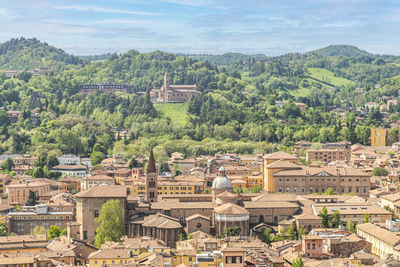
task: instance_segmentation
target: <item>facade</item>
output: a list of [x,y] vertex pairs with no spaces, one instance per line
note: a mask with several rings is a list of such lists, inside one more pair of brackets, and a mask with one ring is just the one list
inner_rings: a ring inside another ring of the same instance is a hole
[[8,195],[8,203],[14,205],[24,205],[28,199],[29,193],[29,191],[34,191],[39,197],[44,194],[50,192],[50,184],[48,183],[31,180],[32,181],[23,181],[19,180],[21,181],[14,182],[8,185],[6,191]]
[[354,224],[360,224],[364,223],[365,219],[365,214],[369,214],[370,218],[369,218],[372,223],[384,223],[388,220],[391,220],[392,216],[391,212],[383,208],[366,203],[346,203],[324,204],[314,204],[313,207],[314,215],[318,215],[321,210],[326,207],[329,215],[333,214],[333,212],[338,211],[340,214],[341,221],[345,227],[350,219],[351,219]]
[[[279,161],[280,166],[277,162],[266,166],[266,170],[272,169],[271,172],[275,170],[272,176],[274,188],[269,188],[271,192],[280,193],[309,194],[318,193],[324,193],[329,188],[333,188],[339,194],[354,193],[360,196],[367,197],[369,196],[370,184],[370,175],[359,169],[347,167],[335,167],[303,166],[284,163]],[[264,183],[270,183],[269,181]]]
[[56,157],[59,163],[59,165],[79,165],[81,162],[80,157],[75,155],[70,154],[66,154],[66,155]]
[[151,90],[150,95],[152,102],[185,102],[193,96],[200,94],[197,90],[196,85],[170,85],[170,77],[167,71],[164,76],[164,85],[158,90],[155,89]]
[[346,152],[345,150],[337,149],[319,149],[317,150],[307,150],[306,153],[306,160],[309,162],[316,160],[317,161],[321,161],[326,164],[332,161],[345,161],[346,159]]
[[94,241],[95,231],[99,225],[95,223],[94,219],[99,216],[102,205],[109,200],[116,199],[120,201],[120,206],[125,212],[126,208],[127,191],[125,187],[119,186],[111,185],[109,186],[103,186],[93,187],[86,191],[76,194],[76,215],[77,229],[70,229],[73,234],[72,236],[76,236],[78,239],[86,241],[90,243]]
[[[264,159],[264,190],[268,192],[275,192],[275,188],[274,183],[273,174],[278,171],[284,169],[290,169],[297,168],[297,157],[293,155],[280,151],[270,154],[264,156],[263,161]],[[275,165],[278,160],[279,161],[279,163],[276,167]],[[274,165],[271,164],[275,163]]]
[[115,184],[114,178],[104,175],[91,175],[86,177],[81,180],[81,191],[85,191],[95,186],[106,186]]
[[44,226],[47,232],[51,225],[56,225],[63,229],[65,228],[68,222],[72,221],[73,217],[73,211],[53,211],[48,207],[44,205],[38,205],[33,207],[23,207],[21,210],[17,211],[10,212],[7,219],[9,228],[9,232],[15,233],[19,235],[29,235],[35,226]]
[[319,258],[324,256],[323,249],[323,240],[324,239],[319,236],[309,235],[302,237],[302,246],[303,252],[306,257],[315,258]]
[[122,92],[126,94],[129,93],[133,93],[133,88],[131,85],[125,84],[118,84],[104,83],[100,83],[98,84],[84,84],[80,86],[80,92],[86,95],[91,93],[100,92],[107,94],[111,94],[117,92]]
[[372,253],[380,257],[381,259],[386,260],[390,257],[397,260],[400,260],[400,247],[399,249],[400,241],[400,236],[396,234],[397,233],[376,224],[368,223],[364,223],[366,224],[361,224],[357,225],[357,235],[366,239],[366,241],[372,244],[371,254]]
[[386,146],[387,131],[383,128],[373,128],[371,129],[371,133],[370,142],[372,147],[381,146]]
[[61,172],[63,176],[74,176],[80,178],[86,177],[87,175],[87,169],[85,166],[77,165],[57,165],[52,168],[53,171],[57,171]]

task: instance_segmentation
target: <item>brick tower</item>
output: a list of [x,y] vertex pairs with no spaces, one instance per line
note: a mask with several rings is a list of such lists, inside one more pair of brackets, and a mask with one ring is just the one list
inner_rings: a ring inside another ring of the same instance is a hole
[[148,202],[157,202],[158,198],[158,185],[157,180],[158,174],[156,168],[154,157],[153,150],[151,149],[148,163],[146,171],[146,187],[147,185],[146,200]]

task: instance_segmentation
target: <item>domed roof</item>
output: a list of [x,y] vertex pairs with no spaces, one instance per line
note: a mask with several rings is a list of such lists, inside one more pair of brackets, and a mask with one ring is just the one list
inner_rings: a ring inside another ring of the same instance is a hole
[[220,172],[214,180],[212,185],[212,189],[233,189],[233,186],[231,181],[225,174],[225,168],[221,167],[220,170]]

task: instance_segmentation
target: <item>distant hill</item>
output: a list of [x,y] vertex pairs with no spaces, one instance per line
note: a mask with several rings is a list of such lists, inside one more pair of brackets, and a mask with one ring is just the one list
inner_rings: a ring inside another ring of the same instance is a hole
[[265,55],[261,54],[256,54],[252,55],[237,53],[224,53],[226,54],[218,55],[196,54],[180,54],[200,61],[207,61],[213,64],[220,65],[227,65],[237,63],[243,63],[255,61],[264,61],[268,59],[269,58]]
[[372,54],[363,50],[360,49],[354,46],[348,45],[331,45],[324,48],[319,49],[308,52],[310,53],[317,54],[323,56],[339,56],[354,57],[367,56],[371,56]]
[[84,59],[68,54],[63,50],[39,41],[35,38],[29,39],[22,38],[14,38],[4,43],[0,44],[0,70],[31,70],[40,67],[47,67],[53,71],[58,71],[67,69],[75,65],[87,64],[88,60]]

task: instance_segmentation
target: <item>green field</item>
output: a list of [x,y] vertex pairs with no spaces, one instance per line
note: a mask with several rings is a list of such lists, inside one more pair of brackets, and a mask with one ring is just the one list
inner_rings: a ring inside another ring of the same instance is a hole
[[187,112],[188,108],[188,104],[186,103],[155,103],[154,106],[157,111],[161,112],[163,118],[170,118],[173,122],[178,123],[184,125],[187,121],[188,116]]
[[339,77],[335,77],[331,71],[325,69],[319,68],[308,68],[309,74],[310,72],[310,77],[316,79],[325,83],[334,85],[335,86],[351,85],[354,84],[353,82],[344,78]]

